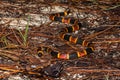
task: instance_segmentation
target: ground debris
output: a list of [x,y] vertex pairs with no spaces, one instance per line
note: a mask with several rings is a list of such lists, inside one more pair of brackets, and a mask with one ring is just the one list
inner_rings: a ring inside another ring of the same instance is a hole
[[[88,80],[86,79],[93,80],[103,79],[108,80],[119,80],[120,78],[120,22],[120,4],[119,0],[90,0],[0,0],[0,11],[1,9],[0,16],[0,79],[7,80],[5,79],[12,80],[49,80]],[[37,50],[39,46],[46,46],[54,50],[59,52],[66,53],[78,50],[81,51],[85,48],[80,45],[72,44],[63,40],[58,37],[60,30],[66,27],[71,26],[71,24],[65,24],[58,22],[53,22],[49,20],[49,14],[63,12],[66,10],[70,10],[70,14],[67,17],[78,19],[84,27],[82,27],[80,31],[76,31],[72,33],[68,33],[75,37],[79,35],[79,38],[85,39],[93,43],[89,46],[94,46],[95,50],[92,54],[77,59],[69,60],[62,60],[54,58],[46,52],[39,58]],[[54,75],[54,71],[56,72]]]

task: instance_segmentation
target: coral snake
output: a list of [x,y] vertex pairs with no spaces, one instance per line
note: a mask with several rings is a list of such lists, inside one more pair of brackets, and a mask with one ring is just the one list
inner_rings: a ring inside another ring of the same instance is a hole
[[70,10],[65,10],[67,11],[51,14],[50,14],[49,18],[50,20],[64,23],[68,24],[72,24],[72,26],[66,27],[61,29],[59,36],[60,38],[66,41],[68,41],[75,44],[79,44],[85,47],[86,47],[83,51],[79,52],[81,51],[75,51],[70,53],[66,53],[64,54],[57,51],[55,51],[48,47],[43,46],[39,47],[38,46],[37,52],[38,56],[39,56],[43,55],[44,51],[51,54],[51,56],[55,57],[53,58],[66,59],[75,59],[81,57],[82,57],[88,54],[93,53],[94,49],[94,48],[89,46],[90,42],[87,42],[86,40],[76,37],[71,36],[73,35],[67,34],[65,33],[71,33],[75,31],[77,31],[81,29],[81,27],[83,27],[81,23],[79,23],[77,19],[70,18],[66,18],[63,16],[67,16],[70,12]]

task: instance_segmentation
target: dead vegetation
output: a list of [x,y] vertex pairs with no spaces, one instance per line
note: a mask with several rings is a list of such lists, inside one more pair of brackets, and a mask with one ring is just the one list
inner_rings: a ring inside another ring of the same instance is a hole
[[[52,79],[59,80],[63,80],[61,79],[70,80],[82,80],[91,79],[95,80],[97,79],[112,80],[116,80],[120,79],[120,1],[118,0],[1,0],[0,3],[0,11],[1,9],[0,16],[0,79],[10,79],[12,75],[13,76],[17,76],[17,75],[23,80],[27,79],[25,77],[26,75],[28,80],[43,80],[47,79],[54,80]],[[79,45],[72,44],[60,39],[58,36],[58,33],[60,29],[67,26],[68,25],[57,22],[51,22],[48,17],[50,13],[62,12],[68,8],[71,10],[71,14],[67,17],[74,17],[80,20],[85,27],[80,30],[80,31],[73,33],[73,35],[78,36],[92,42],[95,48],[95,49],[94,53],[84,57],[78,59],[70,60],[65,60],[55,59],[49,54],[45,53],[42,57],[38,57],[37,52],[37,48],[40,46],[48,46],[55,50],[63,52],[65,52],[77,49],[81,50],[83,48]],[[43,70],[48,69],[49,73],[51,68],[49,68],[51,64],[54,65],[60,69],[60,67],[58,67],[57,63],[61,63],[63,68],[62,72],[59,73],[62,75],[57,78],[49,77],[53,74],[47,76],[43,72]]]

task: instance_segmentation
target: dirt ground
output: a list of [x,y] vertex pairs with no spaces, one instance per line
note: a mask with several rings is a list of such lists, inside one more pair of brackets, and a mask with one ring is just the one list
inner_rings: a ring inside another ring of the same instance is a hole
[[[0,80],[120,80],[120,0],[0,0]],[[38,50],[37,52],[38,47],[45,46],[50,47],[52,50],[61,52],[62,53],[69,53],[77,50],[81,51],[85,48],[78,44],[74,44],[69,42],[62,39],[58,36],[61,29],[72,25],[70,24],[65,24],[60,22],[52,21],[49,18],[50,14],[63,12],[69,9],[71,13],[65,17],[75,18],[81,23],[83,27],[79,30],[72,33],[70,35],[84,39],[92,43],[93,48],[94,46],[94,52],[90,54],[80,58],[67,60],[55,58],[46,52],[43,51],[43,55],[38,55]]]

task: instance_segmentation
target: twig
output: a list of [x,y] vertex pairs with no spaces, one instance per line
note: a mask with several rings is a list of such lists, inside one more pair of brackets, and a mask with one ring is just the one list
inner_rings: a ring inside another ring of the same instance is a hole
[[12,59],[12,60],[17,61],[19,60],[19,56],[17,54],[17,52],[16,52],[5,50],[0,49],[0,54],[1,56],[5,56]]
[[89,40],[87,39],[91,40],[98,35],[102,34],[108,30],[113,28],[115,26],[112,26],[104,30],[90,35],[84,38],[87,40]]
[[[94,72],[110,72],[108,73],[115,72],[120,73],[120,70],[118,69],[78,69],[78,66],[77,68],[75,67],[70,68],[72,67],[68,68],[67,67],[67,71],[70,71],[72,73],[81,73],[85,72],[89,73]],[[77,70],[76,71],[76,69],[77,69]]]

